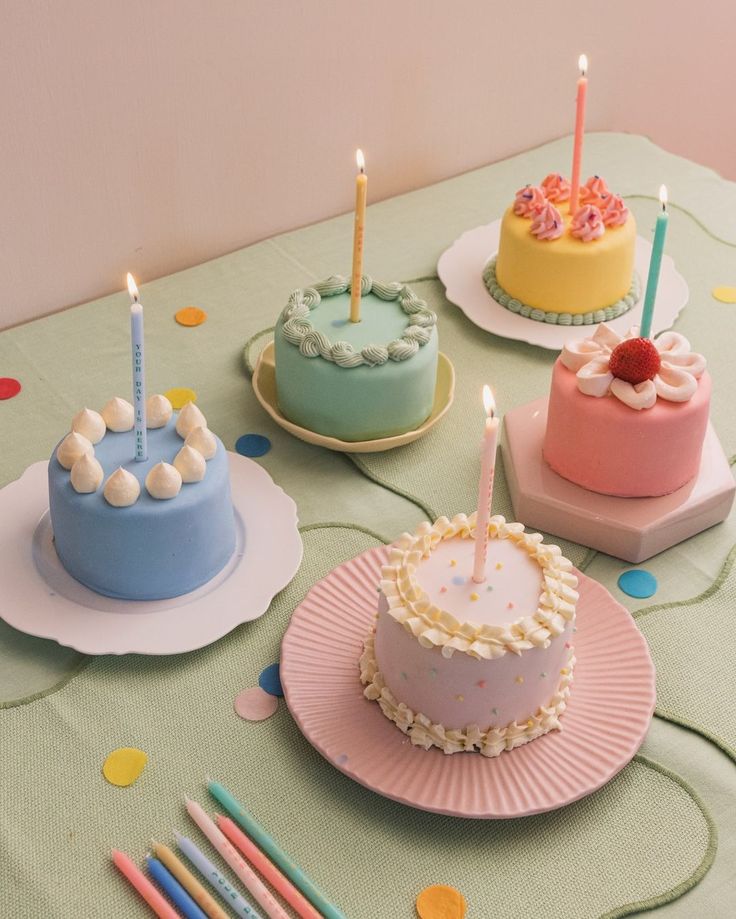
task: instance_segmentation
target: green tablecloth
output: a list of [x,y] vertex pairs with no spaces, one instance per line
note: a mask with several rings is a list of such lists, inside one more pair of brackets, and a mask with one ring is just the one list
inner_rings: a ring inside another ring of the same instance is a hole
[[[180,801],[184,791],[201,797],[204,770],[228,782],[350,916],[410,917],[416,892],[431,882],[451,883],[467,895],[471,916],[534,917],[623,915],[642,905],[672,899],[659,912],[673,916],[727,916],[736,887],[730,868],[736,853],[736,736],[730,654],[736,643],[729,626],[734,588],[727,557],[736,537],[734,519],[646,563],[659,576],[658,606],[639,617],[657,662],[663,719],[654,719],[644,754],[599,794],[559,813],[510,823],[474,823],[420,814],[380,799],[338,774],[309,749],[285,710],[261,725],[241,723],[232,712],[232,697],[274,659],[289,613],[312,583],[335,564],[416,524],[428,512],[453,512],[473,505],[476,469],[478,385],[472,369],[484,362],[505,409],[546,392],[553,354],[477,331],[446,299],[434,275],[437,256],[460,232],[497,216],[517,186],[568,164],[569,138],[424,190],[372,206],[369,210],[366,266],[377,278],[417,280],[416,287],[439,312],[442,348],[456,362],[460,384],[456,406],[437,431],[408,449],[351,460],[296,441],[272,424],[258,406],[242,368],[242,344],[272,322],[292,288],[349,267],[350,215],[274,239],[145,286],[149,392],[191,385],[211,425],[230,448],[241,433],[258,432],[271,438],[274,449],[259,461],[298,502],[306,556],[301,573],[264,616],[200,653],[168,659],[102,658],[90,662],[49,642],[28,638],[0,623],[0,734],[3,821],[0,827],[0,914],[18,916],[143,915],[143,909],[110,869],[106,852],[115,844],[142,855],[150,836],[184,824]],[[735,186],[634,136],[599,134],[587,138],[586,159],[628,198],[644,235],[654,222],[656,187],[666,180],[673,203],[668,249],[691,287],[690,304],[676,325],[708,359],[716,382],[712,416],[728,454],[736,454],[736,416],[730,404],[736,369],[729,350],[736,331],[736,307],[712,301],[710,288],[733,282]],[[0,458],[0,485],[16,478],[30,462],[45,458],[74,411],[130,390],[126,297],[121,293],[1,334],[0,376],[16,376],[24,383],[21,395],[0,405],[5,436]],[[152,758],[140,781],[130,789],[111,789],[99,773],[106,752],[122,745],[140,745]],[[570,555],[635,611],[647,605],[623,597],[614,585],[623,563],[567,544]],[[172,322],[175,310],[192,303],[209,312],[206,324],[189,330]],[[499,475],[498,508],[508,501]],[[716,740],[714,744],[674,721],[689,725]]]

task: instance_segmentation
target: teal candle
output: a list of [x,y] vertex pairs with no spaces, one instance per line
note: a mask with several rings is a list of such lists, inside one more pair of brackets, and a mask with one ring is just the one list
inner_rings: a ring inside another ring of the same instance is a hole
[[649,338],[651,334],[652,320],[654,309],[668,223],[668,214],[666,209],[667,199],[667,189],[663,184],[660,189],[660,200],[662,209],[657,219],[655,230],[644,303],[640,331],[640,337]]
[[208,791],[228,812],[262,850],[280,869],[326,919],[346,919],[343,913],[328,901],[324,895],[292,861],[267,832],[224,786],[216,782],[208,781]]

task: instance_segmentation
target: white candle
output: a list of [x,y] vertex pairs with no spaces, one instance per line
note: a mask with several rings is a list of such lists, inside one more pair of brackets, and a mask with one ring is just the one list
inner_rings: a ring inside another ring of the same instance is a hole
[[481,473],[479,483],[475,537],[474,563],[472,581],[479,584],[485,581],[485,570],[488,540],[488,526],[491,508],[499,421],[495,416],[495,403],[489,385],[483,385],[483,401],[486,413],[486,417],[481,457]]
[[135,461],[147,461],[146,399],[145,392],[144,344],[143,309],[139,299],[138,288],[132,275],[127,273],[127,283],[131,301],[131,338],[133,381],[133,403],[134,407]]

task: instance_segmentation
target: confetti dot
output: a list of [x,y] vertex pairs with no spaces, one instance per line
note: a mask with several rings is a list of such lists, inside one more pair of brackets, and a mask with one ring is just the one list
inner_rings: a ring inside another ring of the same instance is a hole
[[205,322],[207,318],[207,313],[203,310],[194,306],[188,306],[177,311],[174,317],[177,323],[183,326],[192,327],[197,326]]
[[481,688],[485,688],[486,684],[486,681],[484,680],[479,680],[476,685]]
[[631,597],[641,599],[649,598],[655,594],[658,587],[658,583],[656,577],[648,571],[641,569],[632,569],[621,574],[617,582],[620,589],[626,594]]
[[258,682],[261,689],[273,696],[279,697],[283,697],[283,691],[280,679],[279,668],[279,663],[274,663],[265,668],[259,676]]
[[452,578],[452,583],[456,585],[462,585],[467,582],[467,578],[459,575]]
[[736,303],[736,287],[730,286],[718,286],[713,289],[712,292],[713,297],[718,300],[725,303]]
[[246,688],[238,694],[234,701],[234,707],[237,714],[246,721],[262,721],[274,715],[278,708],[278,698],[266,692],[260,686]]
[[518,675],[515,679],[516,683],[520,685],[524,683],[524,678],[522,675]]
[[450,567],[455,567],[457,564],[457,560],[453,559],[451,559],[450,562]]
[[479,599],[479,595],[474,592],[470,594],[470,601],[478,601]]
[[495,566],[496,570],[501,570],[503,567],[503,563],[499,562],[497,562]]
[[467,908],[465,899],[460,892],[451,887],[443,885],[433,885],[421,891],[416,900],[416,910],[420,919],[464,919]]
[[103,776],[110,784],[120,787],[126,787],[134,783],[140,776],[148,760],[147,754],[140,749],[123,747],[114,750],[106,757],[102,769]]
[[464,700],[464,696],[461,694],[459,694],[455,697],[458,702],[463,702]]
[[256,434],[245,434],[238,438],[235,444],[236,451],[241,455],[248,457],[259,457],[264,455],[270,451],[272,445],[268,437]]
[[188,402],[197,402],[197,393],[189,388],[183,387],[169,389],[164,395],[168,398],[171,403],[174,410],[180,410]]
[[5,400],[15,397],[21,390],[21,384],[17,379],[6,377],[0,377],[0,400]]

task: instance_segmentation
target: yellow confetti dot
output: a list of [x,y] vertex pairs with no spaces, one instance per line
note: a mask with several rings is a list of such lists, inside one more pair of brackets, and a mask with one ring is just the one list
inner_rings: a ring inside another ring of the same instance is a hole
[[479,595],[474,592],[470,594],[470,599],[471,601],[475,601],[479,600]]
[[524,682],[524,678],[522,675],[518,675],[515,679],[516,683],[519,684],[523,684]]
[[466,901],[460,892],[453,888],[445,885],[433,885],[421,891],[416,900],[416,910],[420,919],[464,919],[467,909]]
[[193,327],[201,324],[205,322],[207,318],[207,313],[203,310],[194,306],[188,306],[176,312],[174,318],[178,324],[189,327]]
[[713,297],[718,300],[725,303],[736,303],[736,287],[730,286],[718,286],[712,290]]
[[503,568],[503,563],[499,562],[497,562],[495,566],[496,570],[499,570]]
[[453,559],[451,559],[450,562],[450,567],[455,567],[457,564],[457,560]]
[[145,752],[136,748],[118,748],[110,753],[106,758],[102,768],[103,776],[110,784],[121,787],[129,786],[137,780],[146,765],[148,758]]
[[196,392],[189,388],[172,388],[164,394],[170,401],[174,410],[180,410],[188,402],[196,402],[197,398]]

